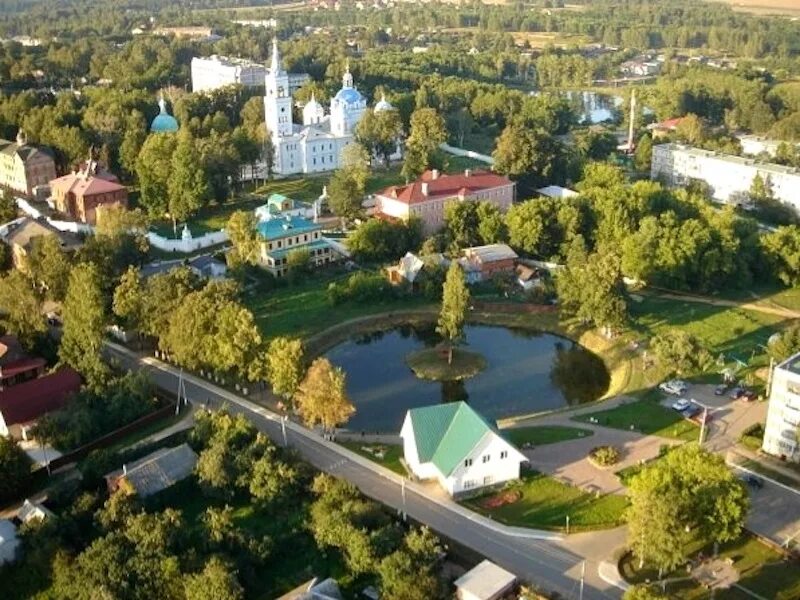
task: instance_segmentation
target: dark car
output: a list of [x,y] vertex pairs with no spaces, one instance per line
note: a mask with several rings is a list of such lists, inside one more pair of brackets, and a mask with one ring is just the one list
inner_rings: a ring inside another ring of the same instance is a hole
[[721,396],[725,394],[725,393],[728,389],[728,385],[726,384],[720,384],[715,387],[714,392],[715,396]]
[[731,390],[729,394],[729,398],[734,399],[734,400],[739,398],[739,396],[743,394],[746,390],[740,386],[736,386]]
[[746,474],[741,477],[742,481],[746,483],[750,487],[754,489],[759,489],[763,488],[764,483],[762,479],[754,475],[750,474]]
[[692,419],[702,412],[702,409],[698,405],[694,404],[690,404],[690,406],[680,412],[684,417],[688,419]]

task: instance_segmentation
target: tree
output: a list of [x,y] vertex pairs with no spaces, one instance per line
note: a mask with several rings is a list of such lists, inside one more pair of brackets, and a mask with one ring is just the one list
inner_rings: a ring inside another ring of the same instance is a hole
[[304,351],[302,341],[296,338],[276,337],[270,343],[266,354],[267,368],[267,377],[274,393],[288,400],[294,397],[303,377],[304,371]]
[[354,173],[345,169],[340,169],[335,171],[329,182],[328,191],[328,201],[330,209],[337,216],[349,220],[353,220],[359,216],[363,211],[362,204],[364,199],[365,191],[364,187]]
[[432,157],[438,149],[440,144],[444,143],[447,138],[446,122],[434,108],[417,108],[410,117],[410,132],[406,142],[406,152],[403,170],[404,176],[408,179],[414,178],[431,165]]
[[509,176],[517,180],[520,193],[524,195],[543,185],[554,183],[557,176],[562,152],[560,144],[549,134],[542,130],[534,130],[515,122],[506,126],[498,139],[493,154],[494,164],[493,168],[499,173]]
[[18,213],[17,206],[13,196],[8,190],[4,190],[0,195],[0,225],[5,224],[15,219]]
[[354,413],[355,409],[347,393],[345,372],[340,368],[333,366],[327,358],[318,358],[313,361],[300,385],[294,398],[298,413],[309,427],[319,424],[323,427],[323,431],[330,430],[343,423]]
[[369,219],[359,225],[347,238],[347,247],[358,260],[373,263],[385,261],[393,261],[402,256],[407,252],[416,250],[422,242],[422,224],[418,218],[412,217],[406,222],[401,221],[393,222],[377,219]]
[[300,478],[298,469],[286,462],[279,459],[273,455],[266,454],[253,463],[252,468],[249,489],[252,497],[263,503],[271,503],[281,498],[290,497]]
[[634,166],[638,171],[647,172],[651,171],[653,140],[649,133],[645,133],[639,138],[634,155]]
[[261,250],[261,238],[257,229],[258,222],[254,213],[247,211],[236,211],[231,214],[225,229],[230,239],[232,247],[225,257],[229,267],[234,268],[247,264],[255,265],[258,261]]
[[800,227],[792,225],[790,226],[783,226],[772,232],[763,235],[760,239],[764,254],[771,267],[770,271],[781,281],[786,285],[793,286],[800,284]]
[[312,265],[311,254],[309,248],[294,248],[288,252],[286,257],[287,263],[287,268],[289,277],[292,282],[303,275],[307,274],[311,271]]
[[776,337],[774,336],[769,338],[767,351],[769,356],[777,362],[781,362],[799,351],[800,351],[800,324],[792,323]]
[[478,233],[481,243],[487,245],[506,241],[508,233],[504,218],[500,210],[495,204],[488,202],[478,202],[477,215],[479,223],[478,228]]
[[103,206],[98,211],[98,219],[95,232],[98,236],[117,239],[126,236],[133,235],[143,237],[146,244],[146,238],[143,234],[147,232],[148,224],[148,220],[146,215],[138,208],[130,210],[118,205]]
[[0,322],[8,332],[16,335],[25,348],[31,349],[40,335],[47,330],[42,311],[41,301],[31,286],[30,282],[19,270],[13,270],[3,277],[0,277]]
[[508,230],[509,242],[512,246],[530,255],[549,260],[557,254],[563,239],[563,235],[557,219],[553,219],[553,214],[560,213],[561,201],[549,198],[538,198],[524,202],[515,204],[506,213],[505,222]]
[[98,389],[104,385],[108,375],[108,367],[102,362],[101,351],[106,323],[105,304],[100,287],[100,279],[96,268],[90,264],[81,264],[74,267],[69,277],[67,292],[63,307],[63,334],[59,351],[59,357],[62,362],[72,367],[83,376],[91,388]]
[[668,597],[646,585],[636,585],[627,589],[623,596],[623,600],[668,600]]
[[706,127],[700,117],[695,114],[690,113],[683,117],[676,127],[675,134],[678,140],[693,146],[701,146],[705,141],[707,137]]
[[13,254],[11,248],[4,240],[0,240],[0,273],[10,270],[13,265]]
[[45,291],[48,298],[58,302],[64,299],[71,264],[61,247],[58,236],[54,235],[46,235],[33,238],[30,251],[26,259],[26,265],[29,273],[36,286]]
[[0,502],[6,503],[17,499],[27,491],[31,478],[31,461],[26,454],[13,439],[0,436]]
[[200,154],[197,149],[195,141],[189,133],[182,133],[179,138],[174,152],[172,156],[171,172],[167,185],[168,198],[167,209],[172,220],[174,233],[177,238],[177,222],[185,220],[200,208],[207,201],[209,194],[209,187]]
[[144,300],[142,290],[142,281],[139,269],[131,265],[122,277],[114,292],[112,306],[113,314],[122,319],[126,327],[130,329],[140,329],[144,321]]
[[367,110],[356,127],[356,139],[368,150],[370,154],[382,157],[388,168],[391,155],[396,152],[398,140],[402,134],[402,124],[398,110],[385,110],[379,111]]
[[462,248],[475,246],[480,243],[479,228],[478,203],[474,201],[466,201],[462,202],[450,202],[445,207],[445,225],[452,244],[458,249]]
[[212,557],[205,565],[202,572],[187,576],[184,581],[184,588],[186,600],[241,600],[244,596],[244,589],[238,581],[235,573],[221,560],[217,557]]
[[381,579],[381,588],[384,596],[393,600],[422,600],[442,598],[442,589],[433,568],[442,551],[440,541],[426,528],[413,529],[405,536],[402,546],[381,560],[378,566],[378,573]]
[[653,337],[650,343],[650,348],[657,359],[662,368],[670,373],[676,373],[680,375],[693,374],[706,370],[712,361],[711,355],[696,337],[683,330],[673,329]]
[[628,543],[641,565],[646,562],[660,569],[670,571],[685,561],[690,550],[689,541],[724,543],[737,538],[741,533],[749,507],[749,497],[743,483],[728,469],[722,456],[707,452],[695,444],[687,444],[669,451],[666,456],[643,469],[631,482],[629,489],[630,507],[628,511]]
[[470,294],[465,281],[464,274],[459,264],[454,260],[450,265],[443,287],[442,305],[436,330],[448,343],[448,364],[452,363],[454,345],[463,338],[463,329],[470,303]]
[[178,142],[176,134],[168,133],[160,133],[156,135],[150,135],[144,143],[136,161],[136,173],[140,188],[140,202],[150,216],[156,218],[162,218],[168,211],[168,192],[169,182],[172,177],[172,159]]

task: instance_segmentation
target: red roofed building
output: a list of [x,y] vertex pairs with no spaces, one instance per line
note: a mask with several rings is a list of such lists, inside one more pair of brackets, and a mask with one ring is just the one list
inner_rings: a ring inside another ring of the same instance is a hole
[[16,337],[11,335],[0,336],[0,391],[6,388],[40,376],[43,372],[46,363],[44,359],[30,357],[25,353]]
[[0,435],[17,439],[27,439],[28,432],[37,420],[45,414],[62,408],[69,400],[71,396],[79,391],[81,384],[81,379],[78,373],[70,368],[63,368],[54,373],[0,390]]
[[92,225],[97,223],[97,208],[104,206],[116,205],[127,207],[128,203],[128,195],[127,188],[119,183],[117,178],[112,174],[98,169],[97,161],[89,160],[82,165],[80,169],[50,182],[51,192],[56,210],[68,215],[74,220]]
[[441,174],[436,170],[427,170],[418,180],[403,186],[392,186],[376,194],[376,215],[407,220],[414,215],[422,221],[425,234],[432,234],[444,225],[445,206],[449,203],[469,200],[490,202],[504,212],[513,204],[515,193],[515,183],[506,177],[487,171],[474,171],[468,170],[458,174]]
[[679,126],[685,119],[685,117],[677,117],[660,122],[648,124],[647,128],[651,133],[652,139],[661,139],[676,131]]

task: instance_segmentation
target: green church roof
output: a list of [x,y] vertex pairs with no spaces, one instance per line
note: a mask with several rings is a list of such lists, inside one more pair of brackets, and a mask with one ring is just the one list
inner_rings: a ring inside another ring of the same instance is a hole
[[424,407],[409,410],[409,414],[420,463],[432,462],[443,475],[449,476],[486,434],[495,431],[483,418],[463,401]]

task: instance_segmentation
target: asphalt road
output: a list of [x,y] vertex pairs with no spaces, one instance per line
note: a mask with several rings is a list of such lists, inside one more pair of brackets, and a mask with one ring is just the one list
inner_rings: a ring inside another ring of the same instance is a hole
[[[357,486],[363,493],[398,511],[404,506],[409,518],[430,527],[441,535],[475,551],[514,573],[522,579],[546,590],[559,593],[565,599],[599,600],[621,598],[621,591],[603,582],[597,575],[597,562],[586,563],[584,590],[580,597],[580,573],[584,558],[565,548],[561,542],[528,538],[504,533],[474,520],[406,486],[405,504],[400,483],[382,474],[378,468],[372,468],[350,458],[347,453],[325,442],[315,433],[290,422],[285,429],[288,445],[296,449],[302,457],[319,470],[344,478]],[[200,379],[188,376],[184,378],[186,395],[191,402],[216,409],[226,404],[231,413],[245,415],[257,428],[279,444],[283,443],[283,430],[278,416],[255,404],[232,395]],[[145,370],[155,385],[174,393],[178,390],[179,376],[171,367],[148,359],[146,364],[143,359],[125,354],[108,344],[106,352],[130,370]]]

